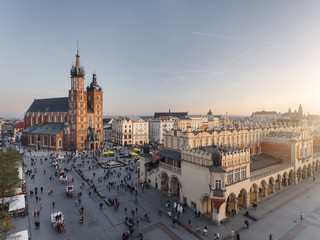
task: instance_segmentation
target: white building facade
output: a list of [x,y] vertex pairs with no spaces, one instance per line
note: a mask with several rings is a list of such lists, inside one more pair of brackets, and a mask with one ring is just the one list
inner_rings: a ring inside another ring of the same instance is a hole
[[160,143],[158,144],[163,144],[164,142],[163,133],[168,130],[168,131],[172,129],[174,124],[174,119],[151,119],[149,122],[149,129],[150,141]]

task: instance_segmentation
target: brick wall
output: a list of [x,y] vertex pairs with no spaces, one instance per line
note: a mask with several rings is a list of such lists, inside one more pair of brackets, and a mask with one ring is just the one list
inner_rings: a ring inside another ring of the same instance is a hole
[[266,153],[278,158],[282,159],[285,162],[291,162],[291,148],[290,144],[286,144],[272,143],[263,142],[262,144],[261,142],[261,151],[262,153]]

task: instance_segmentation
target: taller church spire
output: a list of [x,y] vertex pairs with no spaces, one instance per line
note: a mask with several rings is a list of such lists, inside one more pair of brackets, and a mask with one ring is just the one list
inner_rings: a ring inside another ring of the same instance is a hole
[[76,63],[72,65],[71,72],[70,70],[71,76],[72,77],[84,77],[85,75],[85,71],[83,66],[81,66],[80,61],[79,47],[79,43],[77,41],[77,54],[75,55],[76,57]]

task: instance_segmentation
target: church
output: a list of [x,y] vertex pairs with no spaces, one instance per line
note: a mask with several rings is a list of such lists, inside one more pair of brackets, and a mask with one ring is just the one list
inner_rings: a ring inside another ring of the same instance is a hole
[[58,151],[71,149],[74,150],[97,150],[102,146],[103,138],[103,93],[102,88],[98,85],[95,71],[90,85],[85,88],[85,72],[84,68],[80,63],[79,47],[77,48],[76,61],[72,66],[70,71],[71,77],[71,89],[69,90],[68,97],[55,98],[35,99],[25,114],[24,118],[25,124],[25,129],[22,134],[22,144],[33,149]]

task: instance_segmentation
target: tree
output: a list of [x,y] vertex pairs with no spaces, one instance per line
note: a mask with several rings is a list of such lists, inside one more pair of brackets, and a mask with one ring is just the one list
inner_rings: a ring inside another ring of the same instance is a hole
[[5,240],[6,238],[9,234],[10,230],[11,230],[16,227],[15,226],[15,225],[11,223],[11,221],[8,222],[6,221],[10,219],[10,217],[6,210],[2,210],[1,212],[0,210],[0,227],[1,239]]
[[8,148],[5,152],[0,152],[0,197],[2,200],[0,211],[0,227],[1,239],[5,239],[9,231],[15,226],[9,222],[10,218],[7,211],[7,206],[4,205],[4,197],[10,197],[14,195],[17,187],[21,186],[21,179],[19,179],[19,173],[18,168],[22,163],[22,159],[20,155],[12,148]]
[[18,168],[22,161],[21,157],[14,149],[10,148],[8,148],[5,152],[1,152],[0,155],[0,170],[1,168],[0,175],[0,198],[2,198],[2,206],[4,203],[4,198],[13,196],[15,193],[15,189],[21,185],[21,179],[19,179],[19,175]]

